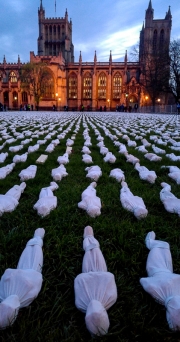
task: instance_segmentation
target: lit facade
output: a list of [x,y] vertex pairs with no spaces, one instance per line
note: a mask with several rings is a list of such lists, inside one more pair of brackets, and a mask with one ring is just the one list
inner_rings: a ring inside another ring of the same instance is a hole
[[[80,51],[79,61],[74,63],[74,47],[72,41],[72,22],[68,20],[68,16],[67,9],[64,18],[46,18],[44,8],[41,0],[38,11],[39,25],[39,34],[37,42],[38,53],[30,52],[30,62],[35,63],[45,63],[46,77],[44,83],[43,92],[39,104],[39,108],[44,109],[52,109],[53,104],[59,109],[63,109],[65,105],[74,110],[78,109],[83,105],[86,110],[105,108],[115,110],[116,106],[122,104],[134,108],[134,104],[143,105],[145,101],[146,92],[143,86],[143,77],[141,71],[141,64],[143,57],[143,53],[149,49],[156,49],[158,45],[169,44],[171,31],[172,19],[170,7],[164,19],[154,20],[154,11],[150,0],[146,11],[145,22],[140,33],[139,56],[139,62],[129,62],[127,59],[127,50],[123,62],[114,62],[111,50],[108,62],[99,62],[95,52],[94,57],[92,62],[84,62]],[[0,62],[0,102],[4,105],[11,109],[16,109],[28,103],[35,107],[35,101],[32,91],[23,91],[19,77],[20,70],[23,65],[18,57],[17,63],[7,63],[5,56],[2,64]],[[148,40],[148,48],[146,43]]]

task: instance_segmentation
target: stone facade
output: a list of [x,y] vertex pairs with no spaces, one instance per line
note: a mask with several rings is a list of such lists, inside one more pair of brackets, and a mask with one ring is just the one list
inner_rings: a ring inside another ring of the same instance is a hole
[[[170,38],[172,19],[170,8],[166,14],[165,19],[154,20],[154,11],[150,0],[146,13],[145,22],[140,33],[139,58],[139,62],[129,62],[127,59],[127,50],[123,62],[114,62],[111,51],[107,62],[99,62],[95,53],[93,62],[83,62],[81,53],[80,51],[79,62],[74,62],[74,48],[72,42],[72,22],[68,20],[68,14],[66,9],[65,18],[45,18],[45,12],[41,0],[38,12],[39,23],[38,54],[30,53],[30,63],[44,63],[46,72],[48,76],[44,92],[40,100],[39,107],[42,109],[52,109],[53,105],[60,110],[67,106],[72,110],[80,109],[82,106],[87,110],[104,108],[113,110],[122,103],[125,106],[130,106],[133,108],[135,104],[144,105],[146,92],[142,84],[141,63],[144,51],[148,52],[146,43],[148,40],[148,49],[154,49],[163,44],[169,44]],[[4,105],[11,109],[18,109],[28,103],[35,107],[35,100],[32,92],[27,92],[22,90],[19,78],[19,71],[23,65],[18,56],[18,60],[16,64],[7,63],[5,57],[2,64],[0,62],[0,102]]]

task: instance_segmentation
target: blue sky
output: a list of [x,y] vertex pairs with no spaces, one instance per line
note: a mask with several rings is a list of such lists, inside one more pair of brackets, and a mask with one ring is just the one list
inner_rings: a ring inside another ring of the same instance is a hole
[[[42,0],[46,17],[63,17],[67,8],[69,19],[72,18],[73,28],[73,41],[75,52],[75,61],[78,61],[79,55],[81,49],[83,62],[93,61],[94,55],[94,51],[96,50],[98,61],[108,61],[110,50],[112,50],[113,61],[123,59],[126,49],[130,54],[131,48],[139,42],[139,35],[145,16],[145,11],[148,6],[149,0],[88,0],[56,0],[56,14],[55,11],[55,0]],[[33,50],[36,55],[37,53],[38,23],[38,8],[40,5],[40,0],[1,0],[0,23],[0,64],[3,60],[5,54],[7,63],[16,62],[19,55],[22,62],[29,62],[29,52]],[[179,0],[152,0],[152,5],[154,9],[154,19],[163,19],[170,5],[172,16],[172,29],[171,38],[176,39],[180,38],[180,5]]]

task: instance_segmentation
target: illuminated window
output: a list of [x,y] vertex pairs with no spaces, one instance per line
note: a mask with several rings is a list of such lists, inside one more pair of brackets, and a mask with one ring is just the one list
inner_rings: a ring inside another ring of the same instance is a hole
[[106,75],[103,73],[102,72],[99,76],[98,81],[98,97],[99,99],[103,98],[101,99],[106,99]]
[[77,99],[77,78],[76,74],[71,74],[69,78],[68,87],[68,95],[69,93],[68,97],[74,99],[72,98]]
[[53,99],[55,98],[54,85],[54,81],[53,77],[49,71],[50,70],[44,69],[46,70],[43,70],[40,80],[41,90],[42,97],[45,99]]
[[12,71],[9,76],[9,78],[10,82],[15,83],[13,82],[17,82],[17,77],[15,73],[15,72]]
[[116,73],[113,78],[113,98],[116,99],[120,99],[122,90],[122,78],[120,74],[121,73]]
[[83,98],[88,99],[92,98],[92,78],[90,73],[88,73],[84,76],[83,83]]

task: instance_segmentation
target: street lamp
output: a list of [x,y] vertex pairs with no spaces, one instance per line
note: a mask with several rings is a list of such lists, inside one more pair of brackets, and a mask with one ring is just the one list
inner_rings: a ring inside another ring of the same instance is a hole
[[107,100],[109,109],[110,111],[110,99]]
[[61,110],[61,98],[59,97],[58,99],[60,106],[59,105],[59,110]]
[[145,99],[146,111],[147,113],[147,106],[148,96],[146,94]]
[[56,110],[58,110],[58,93],[54,94],[56,95]]

